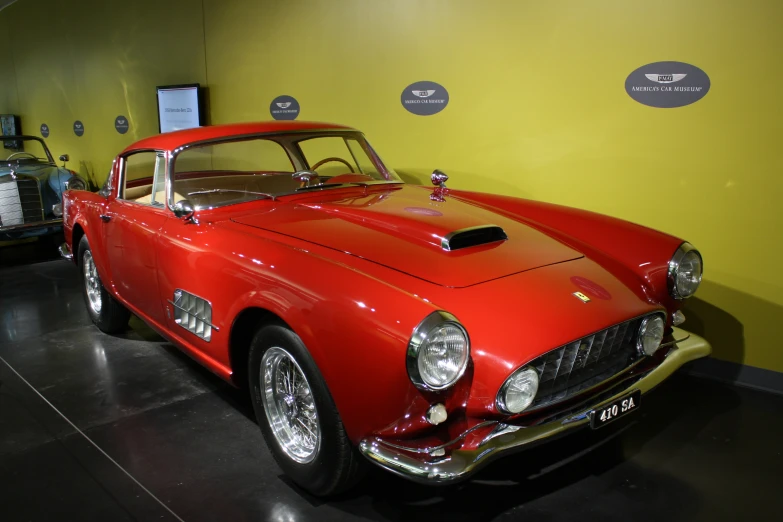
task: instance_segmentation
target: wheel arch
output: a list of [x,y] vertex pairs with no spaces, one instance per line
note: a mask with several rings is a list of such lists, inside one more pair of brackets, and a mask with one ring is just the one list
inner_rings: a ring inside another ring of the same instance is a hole
[[270,310],[257,306],[250,306],[239,312],[232,323],[229,338],[229,363],[232,373],[231,379],[234,385],[244,390],[247,386],[248,380],[247,368],[248,356],[251,344],[256,332],[262,327],[272,324],[276,324],[291,329],[289,325],[278,315]]
[[81,224],[77,222],[73,226],[72,232],[71,249],[73,256],[72,260],[77,266],[79,262],[78,257],[78,250],[81,239],[85,234],[85,231]]

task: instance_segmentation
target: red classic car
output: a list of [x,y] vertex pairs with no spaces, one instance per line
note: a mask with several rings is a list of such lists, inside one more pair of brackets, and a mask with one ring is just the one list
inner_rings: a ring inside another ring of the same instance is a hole
[[445,173],[433,172],[433,187],[405,185],[356,129],[330,124],[279,121],[206,127],[159,135],[135,143],[118,155],[101,192],[67,191],[64,199],[65,257],[72,258],[82,272],[86,304],[96,325],[107,334],[124,330],[131,312],[226,381],[249,390],[261,430],[280,467],[299,485],[320,496],[349,488],[367,460],[400,475],[428,484],[461,480],[495,458],[579,427],[598,428],[644,406],[642,396],[688,361],[710,354],[708,343],[676,327],[685,320],[679,306],[700,286],[703,261],[698,251],[680,239],[641,226],[586,211],[517,198],[447,189]]

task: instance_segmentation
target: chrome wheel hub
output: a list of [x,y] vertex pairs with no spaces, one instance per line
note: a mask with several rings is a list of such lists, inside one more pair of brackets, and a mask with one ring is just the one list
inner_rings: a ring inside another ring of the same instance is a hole
[[273,347],[266,351],[262,359],[260,373],[265,413],[271,430],[280,446],[289,457],[300,463],[308,463],[314,459],[320,445],[320,430],[317,413],[310,386],[299,365],[287,351],[279,347]]
[[90,251],[89,250],[84,253],[83,260],[83,264],[84,282],[90,307],[95,314],[99,314],[102,308],[101,283]]

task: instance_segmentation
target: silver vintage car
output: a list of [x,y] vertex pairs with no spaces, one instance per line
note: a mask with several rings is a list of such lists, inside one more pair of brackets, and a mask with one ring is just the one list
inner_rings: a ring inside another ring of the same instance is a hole
[[[69,189],[88,190],[88,183],[75,173],[63,167],[58,167],[44,141],[39,137],[18,135],[1,137],[3,146],[0,150],[0,241],[12,240],[45,235],[58,232],[62,227],[62,209],[61,204],[63,191]],[[69,159],[67,155],[62,155],[59,159],[65,163]]]

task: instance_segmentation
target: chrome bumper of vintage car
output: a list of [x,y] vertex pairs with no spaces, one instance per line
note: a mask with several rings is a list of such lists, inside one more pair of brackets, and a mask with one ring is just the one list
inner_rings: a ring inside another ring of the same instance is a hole
[[63,220],[60,218],[50,220],[30,222],[26,223],[6,226],[0,226],[0,232],[4,233],[7,232],[21,232],[40,228],[57,227],[62,226]]
[[62,258],[69,261],[73,260],[73,254],[70,249],[67,243],[62,243],[58,248],[61,258]]
[[626,381],[622,379],[607,392],[595,398],[595,402],[548,421],[529,426],[505,424],[497,421],[488,421],[473,427],[469,432],[479,428],[492,430],[475,449],[461,450],[462,442],[468,432],[464,433],[445,445],[422,449],[403,448],[376,437],[372,437],[362,440],[359,445],[360,452],[377,465],[411,480],[424,483],[447,483],[465,479],[492,460],[514,450],[522,450],[573,429],[584,426],[590,422],[590,412],[637,390],[644,394],[654,388],[687,362],[709,355],[712,351],[709,343],[702,338],[675,327],[674,338],[680,339],[667,355],[663,362],[641,377]]

